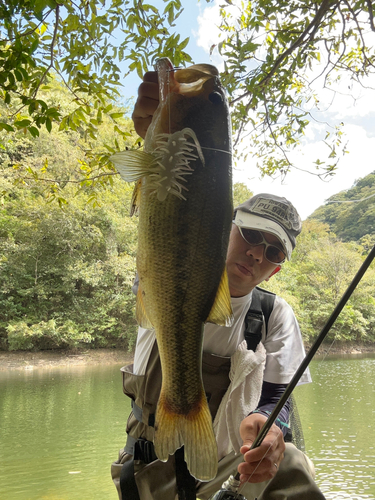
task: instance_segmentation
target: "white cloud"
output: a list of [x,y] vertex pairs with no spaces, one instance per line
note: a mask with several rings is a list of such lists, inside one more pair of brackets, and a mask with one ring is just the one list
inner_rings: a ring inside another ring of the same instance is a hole
[[217,49],[211,50],[212,46],[216,46],[222,39],[221,33],[219,29],[221,22],[220,10],[219,5],[220,4],[219,0],[215,0],[214,2],[200,11],[200,14],[197,19],[198,29],[193,32],[195,37],[197,46],[202,48],[208,54],[210,54],[211,63],[218,67],[221,72],[224,66],[223,59],[220,55]]

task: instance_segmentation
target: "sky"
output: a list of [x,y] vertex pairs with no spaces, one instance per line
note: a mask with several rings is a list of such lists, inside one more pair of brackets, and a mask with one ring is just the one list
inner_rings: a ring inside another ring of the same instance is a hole
[[[348,189],[359,179],[375,170],[375,90],[356,88],[352,90],[356,98],[355,100],[348,95],[336,95],[334,102],[330,104],[332,96],[323,90],[320,94],[322,106],[326,102],[326,110],[323,117],[331,125],[343,121],[347,154],[340,158],[337,173],[328,181],[324,181],[316,176],[303,171],[311,168],[311,162],[318,158],[324,160],[327,155],[327,147],[323,144],[318,126],[312,126],[304,140],[304,144],[300,151],[289,155],[297,167],[288,173],[285,179],[277,178],[261,177],[254,161],[248,160],[246,164],[241,164],[234,168],[233,177],[234,182],[243,182],[254,194],[266,192],[285,197],[293,203],[304,220],[330,197],[343,190]],[[210,47],[218,42],[216,25],[219,21],[219,0],[211,3],[183,0],[184,11],[177,22],[177,30],[182,38],[189,37],[190,41],[186,49],[196,63],[208,63],[216,65],[221,70],[222,62],[216,50],[210,56]],[[140,81],[135,74],[125,80],[128,95],[136,96],[137,88]],[[375,89],[375,78],[367,84]],[[375,45],[375,34],[373,34],[372,45]],[[162,2],[151,2],[156,5]]]

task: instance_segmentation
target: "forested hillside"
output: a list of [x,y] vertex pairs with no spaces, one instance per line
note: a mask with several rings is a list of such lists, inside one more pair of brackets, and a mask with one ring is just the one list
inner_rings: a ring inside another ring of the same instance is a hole
[[[136,328],[133,311],[134,303],[131,286],[135,273],[136,232],[137,220],[128,216],[133,188],[120,180],[114,171],[110,179],[110,188],[100,189],[95,170],[88,167],[87,146],[89,140],[78,126],[75,131],[59,131],[54,125],[50,132],[41,129],[39,136],[33,137],[20,131],[12,134],[1,131],[0,176],[0,192],[2,196],[0,210],[0,348],[19,349],[70,347],[82,345],[100,346],[121,345],[131,348]],[[95,143],[95,150],[107,155],[111,152],[101,146],[104,142],[125,148],[127,144],[122,133],[108,138],[108,120],[98,122],[95,117],[94,121],[100,139]],[[55,81],[51,81],[49,91],[42,95],[43,99],[52,101],[66,112],[71,104],[69,94]],[[134,141],[130,133],[131,121],[122,120],[121,126],[128,129],[129,145]],[[82,183],[82,171],[88,179]]]
[[[290,262],[283,266],[282,271],[269,282],[268,288],[278,293],[292,305],[299,320],[304,339],[311,342],[319,333],[356,273],[365,257],[375,244],[375,171],[356,182],[354,186],[331,197],[326,204],[318,208],[303,224],[302,233],[297,240],[297,246]],[[372,342],[375,338],[375,269],[374,262],[359,284],[352,297],[340,315],[327,337],[328,342],[338,341]]]
[[[120,180],[115,171],[106,173],[110,182],[100,185],[100,171],[88,165],[87,144],[89,140],[77,125],[76,130],[60,131],[53,125],[50,132],[41,129],[39,136],[33,137],[20,131],[13,133],[0,132],[0,309],[0,349],[44,349],[87,346],[120,346],[133,349],[136,331],[134,315],[135,298],[131,291],[135,273],[135,259],[137,243],[137,217],[128,217],[133,187]],[[351,189],[333,198],[350,200],[369,198],[357,204],[330,204],[320,208],[305,222],[292,259],[265,285],[286,299],[295,310],[305,340],[312,341],[318,334],[374,242],[375,197],[368,198],[375,190],[375,173],[361,180]],[[375,271],[373,265],[363,279],[329,335],[328,341],[374,342],[375,338]],[[123,148],[134,143],[130,121],[122,120],[119,135],[110,137],[106,119],[99,121],[94,117],[99,139],[95,143],[95,150],[104,157],[112,152],[107,148]],[[44,98],[61,107],[70,107],[69,97],[56,81],[52,81]],[[244,184],[235,184],[234,189],[235,206],[252,195]],[[82,183],[82,172],[87,179]]]
[[328,199],[326,204],[318,208],[308,219],[315,219],[328,224],[332,232],[343,241],[359,241],[367,245],[371,244],[375,244],[375,171],[365,177],[356,181],[353,187],[337,194]]

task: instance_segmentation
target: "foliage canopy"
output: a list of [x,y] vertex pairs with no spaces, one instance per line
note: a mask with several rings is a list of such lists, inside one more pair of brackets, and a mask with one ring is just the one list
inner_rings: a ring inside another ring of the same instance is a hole
[[[44,127],[50,132],[55,124],[61,130],[77,131],[88,140],[86,162],[101,173],[114,172],[106,156],[93,151],[98,129],[106,116],[113,133],[126,138],[127,134],[118,122],[124,112],[114,108],[113,99],[121,96],[122,65],[126,62],[129,71],[136,71],[140,76],[149,69],[157,58],[168,56],[175,65],[191,63],[191,56],[185,51],[189,39],[181,40],[174,23],[184,10],[180,0],[166,0],[156,2],[140,0],[34,0],[13,0],[0,3],[0,98],[3,103],[0,120],[0,131],[10,132],[17,131],[36,137]],[[292,166],[288,155],[299,143],[319,107],[319,97],[314,89],[314,82],[319,79],[334,92],[340,78],[363,83],[374,70],[375,53],[371,46],[374,30],[373,3],[367,0],[272,1],[260,0],[256,2],[229,0],[221,6],[221,42],[210,50],[218,50],[225,60],[225,68],[221,76],[231,98],[236,153],[241,154],[245,143],[255,156],[262,171],[271,175],[281,171],[284,175]],[[329,162],[315,159],[314,168],[319,175],[331,174],[335,170],[339,151],[345,149],[341,138],[342,132],[338,123],[336,128],[327,130],[325,141],[329,148]],[[48,91],[51,80],[57,76],[70,93],[71,110],[63,112],[58,102],[49,101],[42,93]],[[110,182],[104,175],[101,183]]]

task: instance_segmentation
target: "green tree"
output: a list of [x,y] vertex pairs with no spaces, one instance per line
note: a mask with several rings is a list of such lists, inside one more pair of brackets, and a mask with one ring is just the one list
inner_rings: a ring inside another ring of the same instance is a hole
[[111,189],[107,189],[104,197],[99,197],[100,207],[93,208],[88,206],[84,195],[77,198],[70,189],[69,203],[63,210],[57,205],[41,204],[41,197],[28,194],[6,202],[0,214],[0,334],[11,349],[28,348],[48,348],[74,346],[87,342],[95,346],[127,345],[131,348],[135,333],[134,302],[131,287],[135,274],[135,260],[137,227],[136,218],[130,220],[129,213],[132,188],[116,178]]
[[238,182],[234,184],[233,189],[233,207],[235,208],[239,205],[244,202],[252,196],[253,196],[253,192],[243,183]]
[[[109,156],[118,148],[125,149],[133,144],[135,137],[132,131],[132,121],[128,118],[117,118],[122,129],[121,133],[113,131],[110,118],[103,116],[101,123],[97,125],[96,139],[90,139],[80,130],[65,129],[61,131],[54,123],[50,131],[43,127],[35,138],[26,134],[21,130],[13,132],[0,131],[0,141],[2,145],[0,152],[0,194],[12,193],[12,185],[21,185],[35,193],[43,193],[47,201],[57,200],[61,204],[65,204],[64,192],[65,186],[75,186],[76,191],[89,195],[86,199],[95,204],[96,198],[103,186],[111,184],[112,178],[118,175],[112,166],[103,171],[102,167],[103,163],[108,163]],[[51,78],[49,89],[39,91],[40,96],[48,104],[58,103],[62,114],[69,113],[73,108],[69,92],[59,80]],[[113,107],[119,114],[124,113],[125,109],[113,103]],[[4,106],[0,105],[0,113],[4,111]]]
[[[298,146],[307,129],[311,119],[316,119],[319,108],[319,96],[314,89],[314,83],[318,80],[326,88],[334,92],[340,80],[345,78],[349,85],[353,82],[366,82],[366,78],[374,73],[375,52],[373,48],[374,22],[373,3],[366,0],[353,1],[339,0],[287,0],[275,1],[262,0],[255,2],[221,2],[221,42],[210,50],[218,49],[225,62],[225,69],[221,77],[231,96],[232,117],[236,138],[234,145],[237,150],[240,144],[253,154],[263,172],[269,174],[279,171],[286,173],[292,166],[288,153]],[[326,130],[326,136],[322,138],[329,148],[327,161],[312,159],[312,170],[327,176],[336,170],[338,151],[346,151],[341,139],[341,122]]]
[[[115,172],[106,174],[110,178],[103,190],[99,182],[93,191],[92,181],[82,181],[82,176],[93,176],[86,162],[86,142],[79,132],[70,130],[59,131],[53,126],[51,132],[42,129],[37,137],[25,137],[21,131],[6,134],[0,160],[0,168],[4,175],[0,177],[0,189],[8,193],[3,195],[0,213],[0,347],[14,349],[73,347],[88,343],[93,346],[127,345],[130,349],[134,343],[136,329],[133,311],[135,300],[130,288],[135,276],[137,217],[129,218],[132,187],[121,180]],[[110,136],[107,126],[107,117],[99,127],[94,152],[103,150],[103,143],[114,145],[116,138]],[[55,81],[51,98],[58,100],[63,111],[70,106],[66,91]],[[23,170],[22,182],[13,183],[19,169]],[[130,120],[121,119],[122,126],[127,130]],[[127,142],[118,136],[118,143],[125,148]],[[45,202],[58,198],[60,205]],[[78,185],[81,195],[76,197]],[[44,179],[46,183],[40,183],[37,179]]]
[[[73,131],[93,141],[97,139],[99,127],[107,116],[107,125],[115,135],[126,135],[120,121],[125,109],[116,109],[112,101],[121,97],[120,91],[122,75],[121,64],[126,63],[129,71],[137,71],[141,77],[159,56],[168,56],[178,65],[182,61],[191,61],[189,55],[183,52],[188,40],[181,40],[179,35],[170,31],[181,10],[180,0],[164,1],[164,8],[159,11],[156,7],[141,0],[134,1],[100,0],[73,2],[69,0],[18,0],[0,3],[0,96],[3,106],[0,122],[0,129],[7,132],[22,131],[26,136],[37,137],[45,127],[50,133],[54,123],[61,131],[68,130]],[[62,109],[59,102],[44,98],[57,74],[61,83],[69,92],[70,107]],[[88,142],[86,146],[86,161],[91,169],[98,167],[103,171],[114,172],[106,156],[95,154],[93,146]]]

